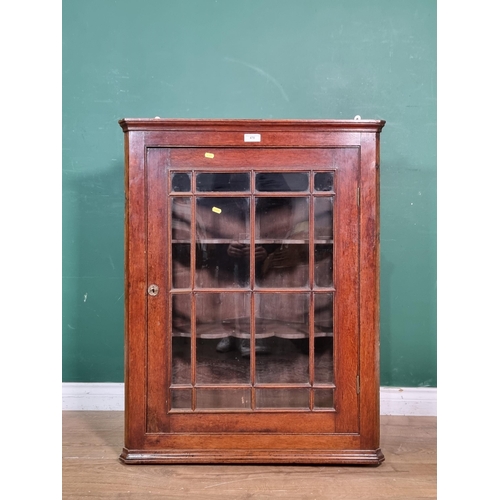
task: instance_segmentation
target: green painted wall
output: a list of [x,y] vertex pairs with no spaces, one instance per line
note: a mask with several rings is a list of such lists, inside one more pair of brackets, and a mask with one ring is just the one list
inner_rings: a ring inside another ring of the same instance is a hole
[[356,116],[387,121],[381,137],[381,384],[388,386],[436,386],[436,0],[91,0],[79,1],[63,0],[63,308],[62,331],[63,382],[123,382],[123,134],[116,121],[123,117],[251,118],[323,118],[350,119]]

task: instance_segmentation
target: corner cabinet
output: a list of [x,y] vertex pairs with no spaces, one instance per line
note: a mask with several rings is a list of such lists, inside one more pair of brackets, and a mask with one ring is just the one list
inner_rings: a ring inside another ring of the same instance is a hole
[[379,464],[385,459],[379,447],[379,138],[384,120],[230,120],[124,119],[119,122],[125,134],[126,190],[125,260],[125,442],[121,460],[128,464],[165,463],[264,463]]

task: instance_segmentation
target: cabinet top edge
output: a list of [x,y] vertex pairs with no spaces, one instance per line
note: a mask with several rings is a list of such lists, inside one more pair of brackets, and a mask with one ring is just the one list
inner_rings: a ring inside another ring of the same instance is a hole
[[385,120],[372,120],[362,119],[358,120],[292,119],[192,119],[142,118],[122,118],[118,122],[124,132],[131,131],[192,130],[206,131],[210,130],[231,131],[242,129],[251,133],[250,126],[256,131],[268,128],[276,130],[282,129],[309,130],[327,129],[339,131],[352,131],[380,132],[385,124]]

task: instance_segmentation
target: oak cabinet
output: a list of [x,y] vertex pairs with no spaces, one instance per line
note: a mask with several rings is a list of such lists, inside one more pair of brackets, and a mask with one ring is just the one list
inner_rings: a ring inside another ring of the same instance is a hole
[[232,120],[124,119],[119,122],[125,134],[126,181],[125,270],[125,444],[121,459],[125,463],[332,463],[380,464],[384,458],[379,446],[379,138],[384,120]]

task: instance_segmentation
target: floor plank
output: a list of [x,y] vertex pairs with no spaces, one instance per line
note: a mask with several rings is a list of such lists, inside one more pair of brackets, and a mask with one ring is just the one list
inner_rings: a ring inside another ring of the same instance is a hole
[[62,476],[63,499],[152,499],[156,498],[181,499],[229,499],[234,500],[263,499],[312,499],[375,500],[436,499],[436,417],[413,417],[381,416],[381,447],[387,460],[380,467],[344,466],[283,466],[227,465],[125,466],[118,461],[123,442],[123,412],[78,412],[64,411],[63,416]]

